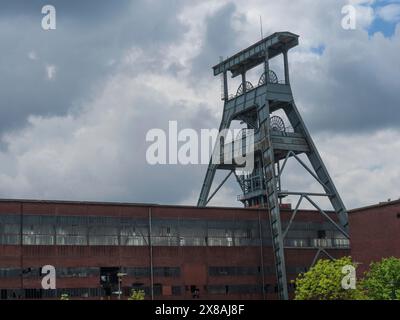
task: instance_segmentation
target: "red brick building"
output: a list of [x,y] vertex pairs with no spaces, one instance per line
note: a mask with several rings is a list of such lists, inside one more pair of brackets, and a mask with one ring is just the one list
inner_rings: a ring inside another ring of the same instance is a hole
[[[137,204],[14,200],[0,200],[0,299],[56,298],[65,293],[74,298],[100,299],[105,296],[109,283],[112,282],[111,292],[117,290],[116,273],[125,273],[122,282],[123,299],[134,288],[144,289],[148,298],[165,299],[276,299],[276,283],[268,218],[264,209],[205,208]],[[349,241],[318,213],[313,211],[299,211],[285,240],[288,280],[294,280],[298,273],[308,270],[321,248],[334,258],[350,254]],[[41,266],[52,265],[57,269],[56,290],[41,290]],[[282,209],[283,228],[288,224],[292,211]]]
[[349,212],[350,235],[351,243],[351,253],[353,260],[359,263],[359,271],[362,273],[368,269],[370,263],[374,261],[379,261],[383,258],[392,257],[400,258],[400,200],[380,203],[376,205],[355,209]]

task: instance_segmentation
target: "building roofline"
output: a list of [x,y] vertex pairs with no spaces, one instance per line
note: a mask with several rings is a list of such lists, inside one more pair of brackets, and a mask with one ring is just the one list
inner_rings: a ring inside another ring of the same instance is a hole
[[[178,208],[197,209],[202,210],[213,209],[218,210],[241,211],[245,210],[250,211],[267,210],[264,208],[252,208],[230,207],[209,206],[205,207],[201,207],[186,205],[159,204],[155,203],[139,203],[123,202],[91,201],[69,200],[29,199],[4,199],[0,198],[0,203],[7,203],[17,202],[31,204],[58,204],[73,205],[106,206],[114,206],[137,207],[151,207],[155,208],[159,207],[166,208]],[[309,209],[304,209],[299,211],[308,212],[314,211],[318,212],[317,210]],[[293,209],[282,208],[281,211],[287,212],[288,211],[293,211]],[[329,211],[325,211],[330,214],[334,212]]]
[[29,203],[36,204],[34,203],[43,204],[51,204],[90,205],[97,205],[118,206],[141,207],[159,207],[174,208],[207,209],[211,209],[234,210],[258,210],[262,208],[251,208],[229,207],[217,207],[215,206],[201,207],[186,205],[161,204],[155,203],[137,203],[129,202],[101,201],[61,200],[53,200],[45,199],[47,200],[39,199],[4,199],[0,198],[0,203],[15,202]]
[[355,213],[357,212],[366,210],[371,209],[384,207],[393,205],[400,204],[400,199],[396,200],[384,202],[381,202],[377,204],[370,205],[357,208],[353,209],[348,211],[348,213]]

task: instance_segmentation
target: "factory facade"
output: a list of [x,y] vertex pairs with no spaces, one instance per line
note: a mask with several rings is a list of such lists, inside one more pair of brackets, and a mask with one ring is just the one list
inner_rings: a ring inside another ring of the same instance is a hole
[[[119,292],[121,299],[126,299],[132,289],[144,290],[148,299],[277,299],[277,288],[268,215],[265,209],[207,208],[137,204],[48,201],[15,200],[0,200],[0,299],[55,299],[66,293],[71,299],[116,299]],[[329,222],[316,211],[303,211],[298,212],[284,240],[289,291],[292,295],[294,288],[290,281],[295,279],[300,272],[304,272],[320,257],[338,257],[350,255],[349,241]],[[43,290],[42,285],[42,268],[49,265],[56,268],[56,290]],[[281,207],[283,227],[288,226],[293,211],[288,207]],[[332,213],[331,218],[337,219]]]
[[393,257],[400,258],[400,198],[399,200],[383,202],[375,205],[354,209],[349,212],[351,248],[351,254],[353,259],[358,265],[358,276],[360,277],[368,268],[371,262],[375,262],[379,261],[383,258]]

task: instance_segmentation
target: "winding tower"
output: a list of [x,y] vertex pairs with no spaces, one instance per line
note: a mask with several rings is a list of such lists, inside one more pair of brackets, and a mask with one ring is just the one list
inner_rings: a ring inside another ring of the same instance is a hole
[[[307,201],[314,207],[348,239],[348,217],[346,209],[307,129],[294,102],[289,76],[288,51],[299,44],[299,36],[289,32],[279,32],[267,37],[221,62],[213,67],[214,76],[222,76],[222,99],[224,103],[224,109],[219,131],[229,129],[233,120],[238,120],[254,131],[254,170],[243,175],[237,174],[238,165],[233,161],[217,164],[210,160],[198,202],[199,207],[205,207],[231,175],[235,175],[242,191],[238,199],[247,207],[264,207],[269,217],[279,298],[288,300],[288,290],[285,263],[284,239],[302,202]],[[291,191],[281,190],[281,177],[289,159],[295,159],[322,187],[323,192],[315,193],[299,190]],[[282,199],[288,196],[299,197],[288,226],[283,231],[281,223],[280,212]],[[283,56],[284,81],[279,81],[277,75],[270,68],[270,60],[278,56]],[[317,202],[314,197],[325,197],[329,200],[337,217],[337,222],[330,218]],[[261,64],[263,68],[258,84],[255,86],[246,80],[246,73]],[[229,95],[228,84],[228,72],[233,78],[241,76],[241,83],[235,95]],[[227,170],[228,174],[210,196],[211,187],[217,170]],[[289,123],[287,127],[281,116],[273,115],[278,111],[283,112]],[[309,161],[309,165],[299,156],[304,153]]]

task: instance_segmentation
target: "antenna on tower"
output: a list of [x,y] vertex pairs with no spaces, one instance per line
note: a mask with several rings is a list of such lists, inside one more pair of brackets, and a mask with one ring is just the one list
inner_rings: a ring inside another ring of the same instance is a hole
[[260,14],[260,27],[261,39],[265,38],[263,36],[263,26],[262,21],[262,17]]

